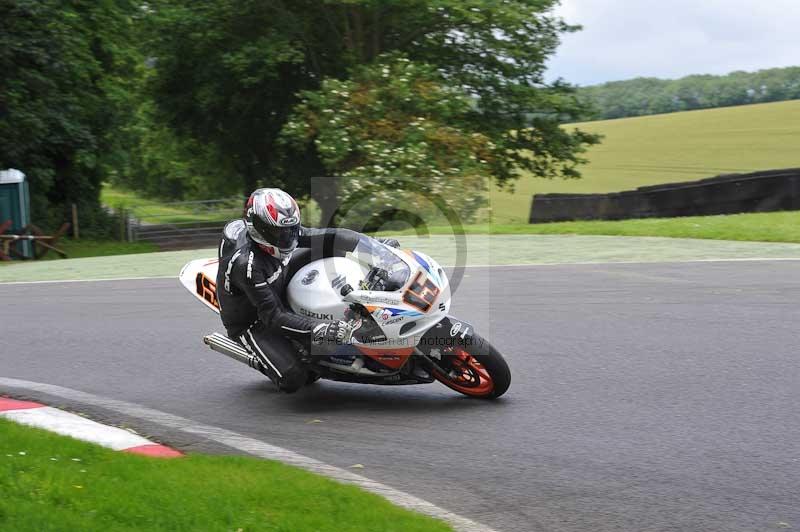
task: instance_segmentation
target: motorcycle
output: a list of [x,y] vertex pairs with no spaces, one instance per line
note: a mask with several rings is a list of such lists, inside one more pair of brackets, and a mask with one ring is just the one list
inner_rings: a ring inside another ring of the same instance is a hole
[[[437,381],[469,397],[492,399],[502,396],[510,386],[510,370],[503,356],[467,322],[448,315],[451,303],[450,281],[444,270],[433,258],[419,251],[396,249],[369,237],[362,237],[353,252],[346,255],[320,258],[299,267],[289,281],[286,294],[290,308],[298,314],[325,320],[358,320],[362,323],[350,344],[340,345],[322,354],[307,352],[298,342],[298,354],[310,370],[310,382],[318,379],[380,385],[428,384]],[[208,308],[219,313],[216,285],[218,259],[197,259],[185,265],[179,275],[181,283]],[[220,333],[213,333],[204,337],[204,343],[213,350],[262,372],[261,362],[237,342]]]

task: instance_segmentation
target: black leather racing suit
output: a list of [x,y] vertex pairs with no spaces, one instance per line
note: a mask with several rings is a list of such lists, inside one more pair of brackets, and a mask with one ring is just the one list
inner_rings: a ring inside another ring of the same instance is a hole
[[321,257],[339,255],[355,250],[360,234],[346,229],[320,229],[302,228],[297,249],[290,260],[281,261],[262,251],[249,236],[242,220],[234,220],[225,226],[219,250],[219,267],[217,277],[217,293],[222,321],[229,337],[239,342],[261,361],[264,371],[283,391],[292,392],[304,385],[308,378],[307,371],[300,362],[297,350],[288,339],[294,339],[306,346],[310,346],[314,328],[325,321],[299,315],[288,309],[285,298],[286,286],[292,275],[302,266]]

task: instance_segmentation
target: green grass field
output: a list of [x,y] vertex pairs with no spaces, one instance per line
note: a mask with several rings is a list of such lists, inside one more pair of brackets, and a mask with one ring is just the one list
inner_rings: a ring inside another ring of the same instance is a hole
[[579,180],[548,180],[523,177],[516,184],[516,193],[493,190],[490,197],[494,222],[500,224],[527,223],[532,195],[536,193],[585,193],[618,191],[660,183],[695,180],[720,174],[782,168],[800,167],[800,101],[782,102],[575,124],[583,130],[604,135],[603,143],[592,148],[586,155],[591,162],[582,168],[583,178]]
[[52,530],[95,531],[176,531],[180,530],[229,531],[413,531],[426,532],[451,530],[445,523],[395,507],[380,497],[280,463],[247,457],[192,455],[177,459],[156,459],[121,453],[0,419],[0,530],[20,532]]
[[104,184],[101,193],[101,203],[116,209],[126,209],[131,211],[134,216],[144,222],[154,224],[216,221],[225,221],[241,215],[242,203],[235,200],[230,201],[223,207],[204,208],[201,204],[177,204],[173,202],[163,202],[145,198],[131,191],[119,189],[109,184]]
[[[101,192],[101,204],[117,209],[127,209],[137,218],[145,223],[160,224],[196,222],[225,221],[241,216],[243,202],[234,198],[220,206],[203,207],[202,205],[183,202],[161,202],[157,200],[145,198],[133,191],[120,189],[108,183],[104,183]],[[319,219],[319,209],[313,201],[301,206],[301,210],[304,223],[312,225]]]

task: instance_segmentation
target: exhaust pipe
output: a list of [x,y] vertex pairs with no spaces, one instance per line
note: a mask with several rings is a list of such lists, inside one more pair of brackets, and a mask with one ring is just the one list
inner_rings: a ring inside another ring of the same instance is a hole
[[255,356],[250,354],[244,347],[224,335],[215,332],[203,338],[204,343],[213,350],[229,357],[263,373],[261,362]]

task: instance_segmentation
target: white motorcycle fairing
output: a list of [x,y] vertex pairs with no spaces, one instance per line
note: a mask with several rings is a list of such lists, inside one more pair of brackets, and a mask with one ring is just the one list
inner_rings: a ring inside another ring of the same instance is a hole
[[[451,301],[448,278],[439,264],[428,256],[420,252],[409,250],[399,250],[379,244],[380,248],[374,247],[368,251],[360,248],[346,257],[323,258],[302,267],[290,281],[287,290],[287,299],[293,311],[306,316],[327,320],[343,320],[350,305],[359,304],[366,308],[385,336],[385,340],[368,344],[369,349],[395,349],[399,347],[415,348],[424,333],[444,318],[449,310]],[[376,291],[367,289],[369,270],[374,267],[391,271],[395,282],[392,290]],[[353,289],[344,295],[342,289],[349,286]]]
[[208,308],[214,312],[219,313],[219,304],[216,292],[216,278],[218,269],[219,259],[197,259],[189,262],[182,269],[179,275],[179,279],[182,285]]

